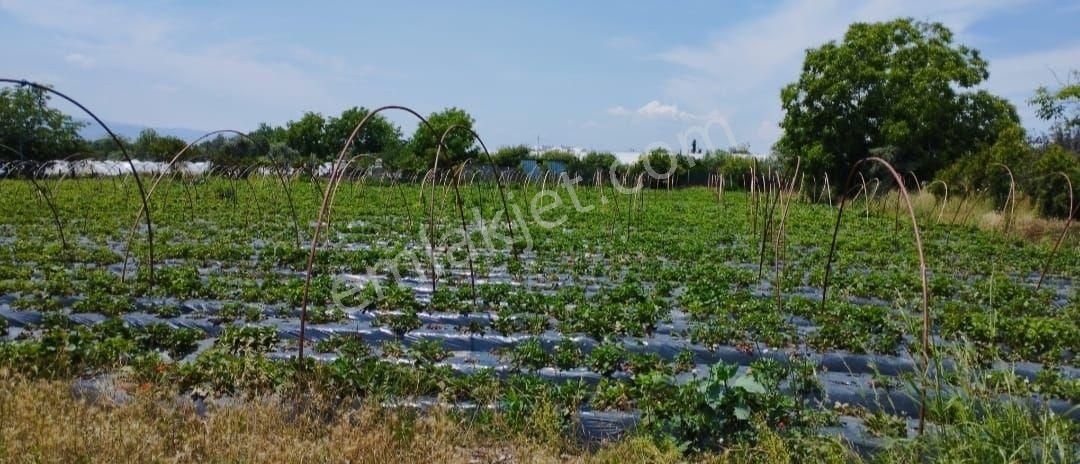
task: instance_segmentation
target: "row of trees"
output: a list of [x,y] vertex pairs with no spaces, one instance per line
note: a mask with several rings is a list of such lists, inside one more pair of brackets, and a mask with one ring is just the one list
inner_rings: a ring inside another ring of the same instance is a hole
[[[237,165],[265,159],[293,164],[320,163],[337,157],[351,133],[371,111],[362,107],[351,107],[335,117],[309,112],[281,127],[263,123],[244,137],[223,134],[204,140],[192,147],[186,159],[205,159],[221,165]],[[49,93],[29,87],[0,88],[0,159],[43,161],[74,157],[114,159],[122,155],[114,141],[106,137],[92,141],[84,140],[78,133],[87,125],[48,105]],[[449,164],[454,164],[479,152],[471,133],[475,120],[463,110],[454,107],[427,115],[428,124],[421,124],[409,139],[404,138],[401,129],[380,114],[373,115],[350,145],[347,155],[374,154],[390,169],[412,171],[423,169],[434,160],[439,137],[451,126],[461,127],[449,133],[445,142],[448,149],[444,159]],[[133,140],[123,140],[133,158],[166,162],[187,145],[186,141],[175,136],[160,134],[152,129],[145,129]]]
[[[263,123],[242,138],[226,132],[203,140],[188,149],[185,159],[206,160],[225,166],[244,166],[256,161],[284,162],[296,166],[326,162],[337,156],[353,130],[370,112],[366,108],[355,107],[344,110],[340,115],[327,117],[313,111],[281,127]],[[6,88],[0,96],[0,112],[4,117],[0,126],[0,143],[11,147],[4,157],[40,161],[76,156],[103,159],[117,159],[122,155],[114,141],[107,137],[89,141],[83,140],[78,132],[86,125],[48,106],[48,94],[31,88]],[[428,115],[426,124],[419,124],[411,138],[405,139],[400,128],[379,114],[372,116],[350,146],[347,155],[375,154],[388,170],[418,172],[432,166],[440,136],[452,125],[462,129],[449,132],[444,142],[448,149],[441,157],[442,166],[450,166],[479,156],[480,150],[471,133],[475,120],[463,109],[451,108]],[[743,175],[749,172],[750,160],[722,150],[693,157],[659,150],[651,151],[632,164],[622,164],[612,153],[592,152],[580,157],[573,153],[559,150],[536,153],[525,145],[501,147],[491,155],[498,168],[517,168],[526,159],[536,160],[546,166],[558,161],[568,172],[588,178],[615,167],[619,173],[636,175],[649,169],[654,172],[703,183],[710,173],[721,171]],[[146,128],[133,140],[123,140],[129,152],[135,158],[154,161],[169,161],[188,144],[185,140]]]

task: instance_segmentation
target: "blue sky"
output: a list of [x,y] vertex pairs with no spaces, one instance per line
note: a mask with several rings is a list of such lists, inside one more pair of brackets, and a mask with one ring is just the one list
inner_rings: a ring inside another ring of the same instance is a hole
[[[1014,101],[1029,128],[1042,129],[1025,101],[1039,84],[1052,84],[1080,65],[1080,3],[1073,1],[972,0],[720,2],[716,1],[630,2],[268,2],[163,1],[0,0],[0,75],[47,82],[83,101],[107,120],[161,127],[247,130],[264,121],[279,125],[310,110],[334,115],[349,106],[407,105],[425,114],[452,105],[471,111],[488,146],[536,142],[612,150],[642,149],[662,145],[679,150],[685,138],[714,149],[746,143],[756,152],[765,152],[779,136],[779,87],[796,79],[805,49],[841,36],[849,23],[907,16],[946,23],[957,34],[958,42],[980,49],[991,64],[991,77],[984,87]],[[415,124],[401,115],[394,116],[408,134]]]

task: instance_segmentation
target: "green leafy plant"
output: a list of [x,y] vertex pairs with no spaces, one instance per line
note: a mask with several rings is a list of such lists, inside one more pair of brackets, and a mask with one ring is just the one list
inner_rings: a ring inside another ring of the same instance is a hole
[[514,367],[519,369],[524,368],[536,370],[546,367],[551,361],[549,356],[538,339],[534,338],[530,338],[519,343],[508,352],[511,362]]
[[409,348],[408,353],[412,356],[418,365],[430,365],[444,360],[449,357],[449,353],[444,347],[441,341],[437,339],[415,341]]
[[577,367],[581,362],[583,356],[579,347],[572,339],[564,338],[555,345],[552,355],[553,361],[555,366],[561,369],[571,369]]
[[874,436],[880,437],[901,438],[906,437],[907,433],[907,422],[903,418],[878,411],[870,414],[865,417],[865,424],[869,433]]
[[623,411],[630,410],[633,404],[633,399],[631,386],[628,382],[603,378],[596,387],[591,403],[594,408],[601,410],[618,410]]
[[274,348],[279,340],[277,331],[274,327],[242,326],[230,326],[225,328],[216,341],[216,345],[230,353],[238,355],[247,355],[265,353]]
[[626,349],[620,344],[613,342],[604,342],[594,348],[587,356],[586,363],[593,370],[603,375],[608,376],[622,369],[627,355]]
[[354,358],[365,358],[371,354],[371,350],[361,337],[350,335],[335,335],[328,338],[321,340],[316,344],[315,348],[317,352],[324,353],[338,352],[342,356]]
[[398,313],[383,313],[376,316],[375,324],[388,326],[392,331],[400,337],[413,330],[420,328],[423,324],[415,310],[409,310]]

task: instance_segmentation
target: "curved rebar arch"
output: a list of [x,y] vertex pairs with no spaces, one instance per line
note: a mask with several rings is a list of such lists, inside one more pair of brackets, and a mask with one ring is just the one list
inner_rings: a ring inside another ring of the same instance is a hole
[[940,183],[944,189],[944,195],[941,206],[939,209],[939,213],[935,222],[940,223],[943,214],[945,210],[948,199],[948,184],[944,181],[939,179],[933,181],[926,186],[926,189],[929,189],[935,185]]
[[541,188],[540,193],[546,192],[546,185],[548,176],[551,172],[549,170],[545,169],[544,175],[543,175],[541,183]]
[[44,177],[43,172],[45,169],[55,163],[55,160],[50,160],[43,163],[28,161],[25,163],[34,168],[32,173],[28,177],[31,184],[46,204],[50,212],[62,246],[62,250],[67,251],[69,247],[64,232],[58,209],[52,199],[53,193],[52,188],[46,188],[37,182],[39,176]]
[[[913,229],[914,236],[919,262],[922,291],[922,356],[924,375],[928,372],[929,366],[930,339],[929,334],[930,325],[929,304],[929,288],[927,276],[927,269],[921,235],[913,207],[906,188],[903,184],[901,176],[897,172],[886,160],[878,157],[867,157],[856,162],[849,171],[844,190],[846,192],[855,174],[864,162],[870,161],[882,164],[896,181],[908,210]],[[826,264],[822,292],[821,309],[825,308],[833,257],[835,253],[838,234],[847,196],[845,192],[841,197],[829,252]],[[918,432],[922,434],[925,428],[926,390],[925,386],[920,391],[920,408]]]
[[424,204],[425,192],[427,188],[427,182],[429,178],[432,178],[432,184],[434,187],[435,181],[435,176],[434,169],[430,168],[424,172],[423,177],[420,177],[420,190],[418,196],[418,201],[421,206]]
[[908,173],[914,179],[916,188],[917,188],[919,193],[921,194],[923,190],[922,186],[919,179],[915,173],[914,171],[909,170]]
[[[435,268],[434,204],[435,188],[435,176],[437,176],[438,163],[443,149],[446,148],[445,139],[453,130],[464,130],[475,140],[480,144],[489,164],[494,172],[497,168],[482,138],[471,127],[455,124],[446,128],[440,137],[432,169],[433,170],[431,197],[429,204],[429,241],[431,252],[432,292],[435,291],[437,279]],[[501,183],[497,183],[504,209],[504,213],[511,241],[510,248],[513,255],[517,258],[516,245],[516,240],[514,236],[512,222]]]
[[[770,171],[768,181],[763,181],[763,185],[766,193],[764,210],[765,216],[763,225],[759,250],[759,262],[757,279],[762,279],[764,267],[764,257],[766,248],[767,238],[773,224],[773,217],[777,207],[780,202],[783,188],[781,176],[779,172],[774,173]],[[775,197],[771,186],[774,179],[776,183]]]
[[963,224],[967,224],[971,216],[977,208],[979,203],[977,200],[978,196],[981,195],[988,190],[984,188],[985,189],[974,189],[972,195],[973,199],[970,203],[967,211],[965,212],[960,221]]
[[828,175],[824,172],[824,189],[826,193],[829,202],[829,206],[832,207],[833,203],[831,193],[831,188]]
[[[352,157],[344,163],[337,175],[339,178],[344,176],[350,166],[356,161],[361,158],[370,158],[379,159],[371,154],[359,154]],[[337,193],[338,189],[335,188],[331,193],[330,202],[330,207],[327,212],[326,221],[326,226],[328,230],[332,226],[333,208],[332,206],[336,200]]]
[[251,179],[252,174],[256,172],[261,163],[257,161],[240,168],[231,173],[231,174],[243,179],[245,183],[249,188],[256,207],[256,211],[261,211],[262,207],[258,195],[257,189]]
[[[29,161],[21,160],[13,160],[4,164],[4,177],[7,178],[13,171],[17,172],[23,169],[22,166],[30,163]],[[32,185],[26,185],[26,189],[29,195],[39,201],[35,196],[36,190]],[[15,184],[15,186],[25,185],[20,182]]]
[[460,183],[462,172],[472,159],[468,159],[459,165],[456,175],[454,177],[454,188],[455,198],[460,218],[465,248],[469,268],[470,278],[470,289],[474,300],[474,304],[478,305],[478,295],[476,291],[476,279],[474,266],[471,249],[471,241],[464,212],[464,207],[462,197],[460,193]]
[[1051,263],[1060,245],[1066,236],[1073,219],[1077,212],[1074,206],[1074,198],[1072,182],[1068,175],[1059,171],[1051,174],[1058,174],[1065,178],[1069,191],[1069,216],[1067,219],[1066,224],[1051,250],[1044,265],[1035,289],[1039,290]]
[[[331,165],[331,177],[323,192],[323,196],[315,225],[305,269],[305,280],[302,292],[298,360],[302,369],[304,358],[304,350],[308,302],[315,255],[319,244],[319,237],[327,212],[331,205],[331,191],[338,187],[337,170],[342,165],[349,150],[360,131],[373,116],[383,111],[393,109],[404,111],[416,117],[423,124],[434,132],[432,127],[425,118],[415,111],[407,107],[398,105],[387,105],[371,111],[356,125],[348,137],[339,154]],[[494,166],[493,161],[482,141],[471,129],[466,128],[480,142],[489,161]],[[502,193],[501,183],[499,185],[500,193]],[[443,143],[440,139],[440,148]]]
[[149,272],[148,277],[151,289],[154,282],[153,270],[154,266],[153,227],[148,201],[143,183],[125,146],[119,138],[99,117],[78,101],[59,91],[53,89],[47,86],[25,80],[20,80],[5,78],[0,78],[0,83],[7,83],[31,87],[38,90],[48,92],[58,96],[74,105],[91,117],[96,123],[102,127],[113,141],[117,145],[128,164],[135,179],[139,192],[142,206],[147,212],[145,218],[149,251],[148,259],[149,263]]
[[4,174],[5,177],[13,172],[18,172],[18,166],[28,163],[29,161],[24,159],[25,157],[21,151],[13,147],[0,143],[0,148],[7,150],[17,156],[19,158],[8,161],[3,161],[0,165],[0,169]]
[[398,176],[396,176],[391,178],[389,188],[393,190],[396,185],[401,202],[405,207],[406,217],[408,221],[407,226],[407,230],[411,233],[413,226],[413,222],[412,209],[408,200],[408,198],[404,191],[403,182],[399,182]]
[[757,195],[756,188],[757,176],[756,172],[757,160],[755,157],[752,163],[751,163],[749,175],[749,198],[747,203],[750,228],[750,236],[756,236],[757,224],[757,217],[756,213],[757,209]]
[[[64,232],[58,209],[52,200],[53,191],[51,186],[48,190],[37,182],[37,177],[41,174],[50,166],[62,160],[48,160],[42,163],[27,160],[8,163],[6,165],[17,165],[24,164],[34,168],[28,177],[33,188],[41,197],[48,207],[53,218],[53,222],[58,234],[63,250],[67,251],[69,247]],[[21,151],[0,143],[0,147],[8,150],[22,158],[25,156]],[[69,155],[65,160],[77,155]]]
[[295,205],[293,200],[291,183],[296,181],[300,173],[286,165],[284,159],[281,166],[272,163],[268,163],[268,169],[271,175],[277,177],[283,188],[293,221],[295,239],[295,243],[298,248],[301,246],[301,238]]
[[44,173],[45,169],[57,163],[57,160],[50,160],[40,164],[34,172],[29,176],[29,180],[39,192],[46,203],[52,214],[57,232],[61,241],[63,250],[67,251],[69,247],[64,232],[58,209],[52,199],[54,193],[51,186],[48,190],[37,182],[37,177],[40,176],[44,177]]
[[1014,220],[1016,198],[1015,183],[1015,179],[1012,171],[1009,167],[1002,163],[994,162],[989,166],[1000,166],[1006,170],[1010,179],[1010,184],[1008,196],[1006,200],[1006,204],[1003,208],[1002,212],[1004,213],[1005,206],[1009,207],[1009,212],[1006,218],[1004,235],[1008,236],[1011,229],[1013,218]]
[[867,187],[867,183],[864,177],[860,171],[858,174],[860,178],[862,184],[862,188],[860,193],[856,195],[856,197],[852,199],[852,203],[861,195],[863,199],[864,206],[866,207],[866,214],[867,220],[869,215],[869,202],[868,204],[869,191]]
[[[782,249],[785,245],[786,229],[787,219],[790,205],[798,197],[794,195],[794,188],[796,180],[799,176],[801,165],[801,157],[797,157],[796,165],[789,185],[787,189],[787,198],[782,200],[781,214],[774,245],[774,249],[775,297],[777,301],[779,311],[783,311],[782,288],[782,283],[781,278],[783,270],[783,261],[786,257],[786,252]],[[778,188],[783,189],[782,183]]]
[[929,183],[926,187],[926,189],[929,189],[935,185],[940,183],[944,189],[944,195],[942,203],[939,209],[939,213],[935,222],[940,223],[943,214],[948,200],[948,184],[942,180],[938,179]]
[[[146,192],[145,197],[148,203],[157,187],[164,178],[172,173],[174,166],[186,152],[197,144],[212,136],[225,133],[231,133],[247,139],[254,143],[254,140],[245,134],[235,130],[227,129],[222,129],[209,132],[188,143],[172,157],[154,178],[152,183]],[[126,279],[126,275],[132,242],[139,222],[144,214],[149,214],[145,206],[138,211],[135,220],[129,232],[128,238],[125,247],[125,251],[121,273],[121,283]]]
[[959,182],[960,195],[961,195],[959,203],[951,216],[949,224],[954,225],[956,224],[964,205],[968,199],[973,193],[969,184],[961,180]]

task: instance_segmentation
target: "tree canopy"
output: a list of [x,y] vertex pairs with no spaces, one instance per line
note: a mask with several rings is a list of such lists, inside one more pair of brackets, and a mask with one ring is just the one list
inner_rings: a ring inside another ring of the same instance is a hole
[[[376,114],[370,118],[357,135],[351,146],[347,155],[352,156],[363,154],[382,155],[386,154],[393,155],[402,147],[402,135],[400,129],[380,114]],[[339,117],[331,117],[326,120],[324,127],[324,143],[333,156],[336,157],[351,133],[362,120],[371,112],[367,109],[362,107],[352,107],[343,111]]]
[[581,169],[582,173],[590,177],[595,175],[596,172],[605,172],[613,166],[618,164],[618,159],[614,154],[605,152],[597,152],[593,151],[586,154],[581,161]]
[[888,22],[852,24],[840,43],[833,41],[807,51],[799,80],[782,88],[781,99],[785,114],[781,125],[784,131],[775,148],[787,164],[793,164],[796,156],[801,157],[804,170],[814,174],[826,173],[835,179],[843,177],[858,160],[873,154],[887,158],[900,170],[928,178],[963,155],[993,143],[1001,131],[1020,123],[1015,108],[1005,100],[980,90],[970,90],[988,78],[987,63],[976,50],[953,43],[953,33],[941,24],[899,19]]
[[184,148],[187,144],[184,140],[174,136],[158,134],[154,129],[147,128],[142,130],[134,142],[132,151],[135,157],[146,160],[166,162],[170,161],[178,152]]
[[48,107],[49,94],[42,90],[28,87],[0,88],[0,143],[7,148],[0,148],[0,159],[19,159],[37,161],[63,158],[74,154],[87,148],[85,141],[79,136],[79,131],[86,123],[78,121],[58,110]]
[[522,161],[530,156],[531,151],[529,147],[525,145],[517,145],[513,146],[500,147],[493,155],[493,160],[497,166],[505,168],[515,168],[519,166]]
[[463,162],[467,159],[476,157],[480,151],[477,143],[471,131],[475,122],[471,115],[459,108],[451,107],[439,112],[431,113],[427,119],[429,124],[419,124],[409,144],[409,151],[416,156],[412,168],[417,171],[428,168],[433,165],[439,141],[446,130],[453,126],[459,126],[463,129],[456,129],[448,133],[444,142],[446,146],[440,158],[440,166],[450,166]]
[[285,128],[285,141],[287,145],[298,152],[301,157],[316,159],[328,159],[330,155],[324,135],[326,120],[320,113],[307,112],[298,121],[289,121]]
[[1080,152],[1080,81],[1080,70],[1072,70],[1070,77],[1074,82],[1063,84],[1057,89],[1051,90],[1044,86],[1039,87],[1029,102],[1036,107],[1037,116],[1052,123],[1049,133],[1044,139],[1043,143],[1054,143],[1074,152]]

